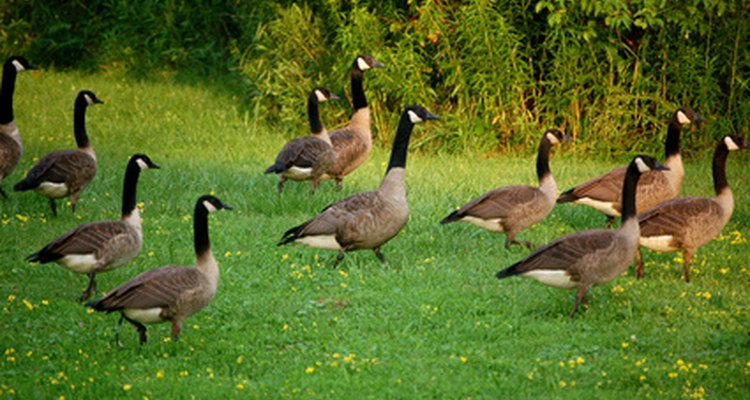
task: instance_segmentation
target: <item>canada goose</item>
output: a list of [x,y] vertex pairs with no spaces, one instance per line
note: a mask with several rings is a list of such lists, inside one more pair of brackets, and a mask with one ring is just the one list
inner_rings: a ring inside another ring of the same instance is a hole
[[72,272],[89,275],[89,284],[78,301],[86,301],[96,290],[95,275],[100,272],[111,270],[132,260],[138,253],[142,244],[142,232],[140,215],[136,203],[136,192],[139,175],[142,170],[160,168],[145,155],[137,154],[132,156],[127,165],[124,182],[121,219],[114,221],[100,221],[84,223],[69,231],[51,242],[39,251],[27,257],[27,261],[45,263],[55,261]]
[[57,215],[55,199],[71,196],[71,208],[74,213],[80,192],[88,185],[95,176],[97,166],[96,155],[87,135],[85,127],[85,116],[86,110],[89,105],[104,103],[95,94],[87,90],[82,90],[77,95],[74,106],[74,134],[78,150],[61,150],[50,152],[40,159],[28,172],[25,178],[14,185],[14,191],[21,191],[34,190],[43,196],[48,197],[53,215]]
[[343,177],[349,174],[365,161],[369,155],[372,145],[370,114],[362,83],[364,72],[371,68],[385,68],[370,55],[360,55],[355,58],[351,70],[351,81],[354,112],[348,125],[329,133],[336,157],[333,167],[323,177],[335,179],[337,190],[341,190]]
[[265,174],[274,173],[279,174],[279,181],[277,187],[278,193],[282,192],[284,183],[287,179],[296,180],[311,180],[310,189],[314,194],[321,177],[333,164],[335,160],[335,154],[327,131],[321,121],[319,113],[319,103],[340,98],[327,89],[320,87],[315,87],[310,94],[307,102],[308,116],[311,135],[293,139],[284,145],[277,157],[274,164],[266,169]]
[[[668,128],[665,144],[665,159],[664,164],[670,170],[662,171],[652,171],[643,175],[637,188],[636,207],[637,212],[643,211],[659,203],[680,196],[684,171],[680,153],[680,137],[683,126],[695,122],[701,122],[705,120],[689,108],[681,108],[675,111]],[[607,226],[611,225],[615,217],[620,215],[622,206],[620,202],[623,180],[625,173],[625,167],[619,167],[600,176],[589,180],[561,194],[556,203],[563,203],[572,202],[592,207],[607,215]]]
[[386,262],[380,249],[382,245],[395,236],[407,222],[409,214],[405,186],[405,169],[409,139],[414,125],[427,120],[438,120],[439,118],[420,106],[410,106],[402,113],[393,145],[390,161],[385,175],[378,189],[374,191],[355,194],[326,207],[320,214],[300,225],[286,231],[278,245],[296,242],[312,247],[339,251],[334,267],[344,258],[346,252],[361,249],[372,249],[381,262]]
[[[734,205],[733,196],[727,180],[725,167],[727,158],[730,151],[750,148],[750,144],[742,138],[734,135],[727,135],[722,138],[715,150],[712,167],[716,198],[688,197],[669,200],[645,211],[638,218],[640,226],[639,245],[660,252],[670,252],[681,251],[683,256],[684,280],[689,283],[689,268],[690,262],[697,249],[718,236],[732,216]],[[636,277],[643,278],[643,263],[639,248],[636,270]]]
[[506,236],[505,246],[506,250],[513,244],[517,244],[532,248],[532,244],[527,241],[520,242],[515,239],[516,234],[522,230],[544,219],[551,211],[555,204],[557,193],[557,186],[549,168],[549,155],[551,147],[559,144],[564,140],[572,140],[557,129],[549,129],[543,134],[537,154],[536,169],[539,183],[539,187],[520,185],[500,187],[488,192],[466,204],[443,219],[440,224],[445,224],[457,221],[464,221],[493,232],[505,232]]
[[85,304],[97,311],[107,312],[120,311],[121,317],[135,326],[139,334],[141,346],[147,341],[145,324],[159,323],[166,321],[170,321],[173,340],[178,340],[183,321],[209,304],[216,293],[220,274],[217,262],[211,251],[208,228],[208,214],[223,209],[231,210],[231,207],[223,203],[214,196],[204,195],[197,200],[194,211],[194,245],[196,257],[196,267],[169,265],[147,271],[120,285],[99,300]]
[[[7,59],[3,65],[2,82],[0,89],[0,182],[12,172],[17,166],[20,160],[23,150],[20,134],[14,119],[13,98],[17,73],[36,68],[23,57],[17,56],[12,56]],[[0,195],[7,198],[5,191],[0,186]]]
[[592,286],[608,282],[617,277],[627,269],[636,252],[638,244],[639,228],[635,211],[636,185],[642,173],[652,170],[667,169],[650,156],[639,155],[634,158],[627,168],[622,196],[622,221],[619,229],[601,229],[582,231],[564,236],[536,250],[522,260],[499,272],[495,275],[500,279],[516,275],[520,275],[536,279],[545,285],[568,289],[577,288],[577,295],[570,316],[574,315],[581,301],[587,302],[586,294]]

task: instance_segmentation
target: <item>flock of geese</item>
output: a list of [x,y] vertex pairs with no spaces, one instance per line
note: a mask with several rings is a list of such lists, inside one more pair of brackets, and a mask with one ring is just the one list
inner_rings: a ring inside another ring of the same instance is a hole
[[[571,318],[592,286],[608,282],[622,274],[637,254],[636,277],[643,277],[643,264],[639,246],[662,252],[683,252],[685,279],[689,281],[689,262],[697,249],[719,235],[733,213],[733,198],[724,169],[729,151],[750,148],[742,137],[726,135],[718,143],[713,157],[714,198],[680,197],[684,172],[680,152],[680,135],[684,126],[704,120],[689,108],[676,109],[668,127],[663,164],[648,155],[636,155],[629,164],[578,185],[560,195],[548,163],[551,148],[572,140],[556,129],[548,129],[541,135],[536,162],[538,186],[513,185],[492,189],[449,214],[440,223],[467,222],[486,230],[505,234],[505,247],[522,244],[531,250],[531,254],[495,275],[500,279],[517,275],[533,278],[549,286],[577,290]],[[380,248],[402,230],[409,216],[405,182],[405,170],[410,136],[416,124],[441,118],[417,105],[406,108],[401,115],[385,175],[377,189],[352,195],[326,207],[318,215],[286,231],[277,245],[296,243],[311,247],[338,251],[333,267],[337,266],[349,251],[371,249],[382,263],[386,261]],[[177,340],[184,320],[207,305],[215,295],[219,278],[218,264],[211,251],[208,229],[208,213],[232,207],[207,194],[197,199],[194,211],[195,266],[165,266],[142,273],[86,305],[97,311],[121,313],[121,318],[136,326],[141,344],[147,341],[145,324],[171,322],[172,336]],[[357,55],[350,70],[353,112],[348,125],[328,133],[320,118],[319,104],[339,98],[324,87],[313,88],[306,102],[311,135],[290,140],[265,172],[279,175],[277,189],[280,195],[287,180],[310,181],[310,192],[314,193],[322,179],[333,179],[341,191],[343,179],[368,158],[372,145],[370,113],[363,86],[364,72],[383,66],[370,55]],[[96,274],[130,262],[139,252],[142,245],[141,219],[136,204],[137,184],[141,171],[160,168],[147,155],[135,154],[127,162],[122,195],[122,212],[119,220],[86,222],[68,231],[26,258],[33,262],[55,262],[73,272],[87,275],[90,282],[78,301],[88,301],[96,292]],[[86,107],[103,103],[94,93],[84,90],[77,95],[74,107],[74,134],[78,149],[54,151],[42,157],[14,187],[14,191],[33,191],[48,198],[52,213],[57,215],[55,200],[70,196],[73,212],[80,194],[96,175],[96,156],[85,130]],[[606,215],[608,228],[619,215],[621,222],[617,229],[594,229],[569,234],[535,249],[530,242],[515,239],[520,232],[546,219],[556,204],[572,202],[590,206]],[[13,96],[17,73],[34,67],[23,57],[13,56],[4,62],[0,98],[0,181],[16,169],[22,154],[21,138],[13,116]]]

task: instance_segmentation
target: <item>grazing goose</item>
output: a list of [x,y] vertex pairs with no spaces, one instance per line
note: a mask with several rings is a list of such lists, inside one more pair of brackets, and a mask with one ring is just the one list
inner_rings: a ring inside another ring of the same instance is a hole
[[635,157],[628,166],[624,180],[622,199],[622,221],[619,229],[600,229],[583,231],[564,236],[536,250],[522,260],[499,272],[496,276],[500,279],[517,275],[534,278],[546,285],[568,289],[577,288],[577,295],[570,316],[574,315],[581,301],[587,302],[586,295],[592,286],[608,282],[619,276],[627,269],[637,250],[639,233],[639,227],[635,212],[636,185],[642,173],[653,170],[667,169],[651,157],[640,155]]
[[557,193],[557,186],[549,168],[549,155],[551,147],[559,144],[563,140],[572,140],[557,129],[549,129],[543,134],[537,154],[536,169],[539,183],[539,187],[520,185],[501,187],[488,192],[468,203],[441,220],[441,224],[459,221],[464,221],[493,232],[505,232],[506,236],[505,246],[506,250],[513,244],[517,244],[532,248],[532,244],[527,241],[520,242],[514,239],[517,233],[544,219],[551,211],[554,206]]
[[327,131],[321,121],[319,113],[319,103],[340,98],[326,89],[317,86],[309,95],[307,103],[308,113],[311,135],[293,139],[286,144],[277,156],[274,164],[265,170],[265,174],[274,173],[279,174],[279,181],[277,187],[278,193],[282,193],[284,182],[288,179],[300,181],[305,180],[311,180],[310,189],[314,194],[321,177],[333,164],[335,160],[335,154]]
[[86,133],[85,124],[85,115],[88,105],[104,104],[95,94],[87,90],[82,90],[77,95],[74,106],[74,134],[78,150],[58,150],[47,154],[38,161],[28,172],[25,178],[17,183],[14,187],[14,191],[22,191],[33,190],[48,198],[53,215],[57,215],[55,199],[71,196],[71,208],[74,213],[80,192],[89,184],[96,174],[97,165],[95,152]]
[[[12,56],[7,59],[3,65],[2,82],[0,89],[0,182],[12,172],[17,166],[20,160],[23,149],[22,143],[19,131],[14,121],[13,99],[16,77],[18,72],[36,68],[24,58],[17,56]],[[7,195],[0,186],[0,194],[7,199]]]
[[117,287],[101,299],[85,304],[95,310],[109,313],[115,311],[121,311],[121,323],[123,318],[135,326],[139,334],[141,346],[147,341],[145,324],[159,323],[166,321],[170,321],[173,340],[178,340],[183,321],[209,304],[215,295],[219,279],[219,268],[211,250],[208,228],[208,214],[223,209],[231,210],[231,207],[223,203],[214,196],[204,195],[197,200],[194,212],[194,245],[196,257],[196,267],[168,265],[144,272]]
[[[727,180],[725,168],[727,158],[730,151],[750,148],[750,144],[742,138],[734,135],[727,135],[722,138],[715,151],[712,168],[716,198],[690,197],[674,199],[660,204],[640,214],[638,218],[640,226],[640,245],[658,252],[670,252],[681,251],[683,256],[684,280],[689,283],[689,268],[690,262],[697,249],[718,236],[732,216],[734,205],[733,196]],[[639,279],[643,276],[643,263],[639,249],[636,275]]]
[[110,270],[131,261],[138,253],[142,244],[141,218],[136,203],[136,192],[139,175],[142,170],[158,168],[146,155],[135,154],[128,162],[125,175],[122,202],[122,215],[120,220],[91,222],[82,224],[64,234],[51,242],[39,251],[27,257],[27,261],[45,263],[55,261],[72,272],[89,275],[89,284],[78,301],[86,301],[96,290],[95,274]]
[[[637,188],[636,205],[637,212],[643,211],[659,203],[680,196],[684,171],[680,153],[680,139],[683,126],[695,122],[701,122],[705,120],[689,108],[681,108],[674,112],[668,130],[665,145],[665,159],[664,164],[670,170],[662,171],[652,171],[643,175]],[[572,202],[592,207],[607,215],[607,226],[611,225],[614,221],[615,217],[620,215],[622,206],[620,202],[623,180],[625,173],[625,167],[620,167],[583,183],[565,192],[558,198],[557,203],[563,203]]]
[[438,120],[439,118],[420,106],[409,106],[401,116],[393,146],[390,161],[385,175],[378,189],[374,191],[355,194],[326,207],[320,214],[300,225],[286,231],[278,245],[296,242],[312,247],[339,251],[334,267],[344,258],[346,252],[361,249],[372,249],[382,263],[385,259],[379,248],[398,233],[406,223],[409,215],[405,184],[405,169],[409,139],[414,125],[427,120]]
[[330,133],[331,141],[337,158],[333,166],[324,177],[335,179],[337,190],[341,190],[343,177],[349,174],[364,162],[369,155],[372,145],[370,114],[362,83],[364,72],[371,68],[385,68],[370,55],[358,55],[354,61],[351,70],[351,81],[354,112],[348,125]]

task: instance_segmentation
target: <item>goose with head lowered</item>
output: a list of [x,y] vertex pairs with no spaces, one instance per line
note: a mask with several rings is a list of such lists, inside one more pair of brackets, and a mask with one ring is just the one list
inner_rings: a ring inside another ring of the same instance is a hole
[[53,215],[57,215],[55,200],[71,195],[71,208],[74,213],[81,191],[94,179],[97,167],[96,155],[87,135],[85,127],[85,115],[87,106],[104,103],[92,91],[82,90],[77,95],[74,106],[74,134],[78,150],[61,150],[50,152],[40,159],[28,172],[25,178],[14,185],[14,191],[25,191],[32,190],[48,198]]
[[72,272],[89,275],[89,284],[78,301],[86,301],[96,290],[95,274],[113,269],[130,261],[138,254],[142,245],[142,230],[140,214],[136,204],[136,192],[139,175],[142,170],[160,168],[145,155],[137,154],[131,157],[127,164],[124,182],[122,202],[122,212],[120,220],[88,222],[80,225],[52,241],[39,251],[27,257],[28,261],[44,263],[56,262]]
[[211,251],[208,228],[208,214],[224,209],[231,210],[230,206],[226,205],[214,196],[204,195],[199,198],[195,205],[193,222],[194,230],[194,246],[196,257],[196,267],[170,265],[146,271],[117,287],[99,300],[86,303],[95,310],[108,313],[116,311],[121,311],[121,318],[133,324],[138,331],[141,345],[145,344],[147,340],[145,325],[169,321],[171,325],[172,338],[178,340],[183,323],[186,318],[201,310],[211,302],[217,290],[219,278],[219,270],[217,261]]
[[667,169],[652,157],[641,155],[634,158],[628,166],[624,180],[622,196],[622,222],[618,229],[599,229],[583,231],[567,235],[553,241],[537,249],[520,261],[499,272],[496,276],[501,279],[517,275],[533,278],[547,285],[567,289],[576,289],[577,293],[570,317],[574,316],[580,302],[587,303],[586,295],[591,287],[611,281],[626,271],[637,250],[639,233],[639,227],[635,212],[636,186],[642,174],[649,171]]
[[335,163],[335,154],[327,131],[321,121],[319,111],[319,103],[340,98],[325,88],[315,87],[309,95],[307,103],[310,132],[309,136],[295,138],[286,143],[276,158],[275,163],[266,169],[265,174],[274,173],[280,175],[277,187],[278,193],[282,193],[284,182],[288,179],[299,181],[310,180],[310,192],[314,193],[322,176]]
[[[682,186],[684,171],[680,153],[680,145],[681,133],[683,126],[696,122],[701,122],[705,120],[690,108],[680,108],[674,112],[668,128],[665,144],[665,159],[664,164],[669,170],[650,171],[641,177],[637,190],[636,207],[637,212],[641,212],[659,203],[679,196]],[[616,217],[621,215],[622,203],[620,203],[623,179],[626,172],[626,167],[619,167],[600,176],[589,180],[561,194],[556,202],[565,203],[571,202],[590,206],[603,213],[607,216],[607,225],[611,225]]]
[[343,178],[362,164],[368,157],[372,147],[372,141],[370,111],[363,88],[363,80],[364,72],[372,68],[385,68],[376,59],[369,55],[358,55],[355,59],[350,71],[354,111],[348,124],[344,127],[337,129],[330,133],[331,142],[336,156],[335,163],[323,177],[335,179],[337,190],[341,190]]
[[513,244],[519,244],[531,248],[532,244],[528,241],[518,242],[514,237],[521,231],[543,220],[553,209],[557,195],[557,186],[549,167],[549,156],[551,147],[559,144],[564,140],[572,140],[557,129],[549,129],[543,134],[539,145],[536,164],[537,177],[539,183],[538,187],[522,185],[500,187],[486,193],[468,203],[441,220],[441,224],[463,221],[487,230],[500,233],[504,232],[506,236],[505,246],[506,250]]
[[339,251],[334,265],[335,268],[349,250],[372,249],[381,262],[386,262],[381,250],[381,246],[398,234],[407,222],[409,215],[405,183],[405,170],[409,140],[414,125],[429,120],[436,120],[440,118],[419,106],[410,106],[402,113],[398,127],[385,177],[376,191],[360,193],[346,198],[328,206],[317,216],[285,232],[278,246],[295,242],[311,247]]
[[[697,249],[706,244],[718,236],[731,218],[734,207],[734,200],[726,175],[726,162],[730,151],[750,148],[750,144],[741,137],[734,135],[727,135],[721,139],[714,153],[712,169],[715,193],[715,197],[687,197],[670,200],[645,211],[638,216],[640,228],[639,245],[658,252],[672,252],[681,251],[683,256],[684,280],[690,282],[689,274],[690,262]],[[636,276],[642,279],[644,266],[639,248],[636,270]]]
[[[3,65],[2,80],[2,86],[0,86],[0,182],[12,172],[18,166],[23,150],[20,133],[15,123],[13,101],[17,73],[36,68],[23,57],[17,56],[12,56],[7,59]],[[7,195],[0,186],[0,195],[7,198]]]

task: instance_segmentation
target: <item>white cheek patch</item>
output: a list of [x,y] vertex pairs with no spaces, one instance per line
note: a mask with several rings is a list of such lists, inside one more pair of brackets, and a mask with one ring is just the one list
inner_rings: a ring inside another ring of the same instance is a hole
[[13,60],[12,63],[18,73],[25,70],[25,68],[21,62],[17,60]]
[[84,97],[87,103],[87,104],[91,105],[95,103],[94,102],[92,98],[88,94],[84,94]]
[[327,100],[327,97],[319,90],[315,90],[316,97],[319,102],[323,102]]
[[217,209],[212,203],[207,200],[203,200],[203,205],[209,213],[213,213],[213,212],[217,211]]
[[414,112],[410,110],[406,112],[408,113],[411,122],[415,124],[423,122],[423,120]]
[[560,143],[558,139],[554,134],[549,133],[546,135],[549,142],[553,145],[557,145]]
[[357,65],[360,70],[364,71],[369,69],[370,67],[370,66],[362,57],[358,57],[357,60]]
[[678,111],[677,114],[677,119],[679,123],[683,125],[688,124],[692,121],[681,111]]
[[728,150],[732,151],[739,150],[739,145],[735,143],[735,141],[730,137],[725,137],[724,140],[724,142]]
[[148,164],[144,161],[142,159],[138,158],[136,161],[137,164],[141,170],[145,170],[150,168],[149,167]]
[[643,158],[637,157],[639,158],[636,158],[635,162],[638,169],[641,173],[644,173],[651,170],[651,168],[647,165],[645,163],[642,159]]

